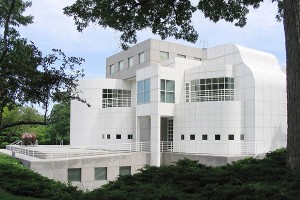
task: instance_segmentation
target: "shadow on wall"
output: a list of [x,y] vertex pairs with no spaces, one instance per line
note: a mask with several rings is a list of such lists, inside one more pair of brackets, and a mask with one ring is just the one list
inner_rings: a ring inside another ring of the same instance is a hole
[[271,141],[271,149],[272,151],[277,149],[280,148],[286,147],[287,138],[286,131],[284,131],[281,124],[277,127],[274,127],[274,132],[273,137]]

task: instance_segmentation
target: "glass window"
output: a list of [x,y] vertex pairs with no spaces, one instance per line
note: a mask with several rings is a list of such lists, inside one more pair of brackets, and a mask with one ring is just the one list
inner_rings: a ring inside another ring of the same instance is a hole
[[244,134],[241,134],[240,136],[240,140],[244,140]]
[[215,135],[215,140],[220,140],[220,135],[218,134]]
[[202,61],[202,59],[197,57],[194,57],[194,60],[198,61]]
[[138,86],[137,91],[137,104],[148,103],[150,102],[150,79],[148,79],[139,81],[138,82],[137,88]]
[[128,139],[133,139],[133,135],[132,134],[128,134]]
[[144,53],[145,52],[139,54],[139,64],[145,63],[144,62]]
[[114,64],[113,64],[111,65],[110,66],[110,74],[113,74],[115,72],[114,68]]
[[191,135],[190,136],[190,140],[195,140],[195,135],[193,134]]
[[116,137],[116,139],[121,139],[121,135],[119,134],[117,134]]
[[103,89],[102,92],[102,108],[117,107],[131,107],[131,91],[129,90],[125,90],[107,89]]
[[120,61],[118,65],[119,71],[123,70],[123,61]]
[[234,140],[234,135],[228,135],[228,140]]
[[175,81],[171,80],[169,80],[161,79],[161,93],[160,91],[161,97],[161,102],[170,103],[175,103]]
[[209,137],[205,134],[202,135],[202,140],[207,140],[208,138]]
[[81,168],[72,168],[68,169],[68,181],[71,182],[81,182]]
[[181,54],[177,54],[177,57],[184,58],[186,58],[186,56]]
[[169,52],[160,51],[160,60],[163,61],[169,59]]
[[144,91],[150,91],[150,79],[146,79],[145,81],[144,79]]
[[107,139],[110,139],[110,134],[107,134]]
[[128,68],[132,67],[133,65],[133,57],[129,57],[128,60]]
[[119,168],[119,174],[120,176],[129,175],[131,174],[131,166],[122,166],[120,167]]
[[103,180],[107,180],[107,167],[96,167],[95,170],[95,181]]
[[182,134],[181,136],[181,140],[184,140],[184,135]]

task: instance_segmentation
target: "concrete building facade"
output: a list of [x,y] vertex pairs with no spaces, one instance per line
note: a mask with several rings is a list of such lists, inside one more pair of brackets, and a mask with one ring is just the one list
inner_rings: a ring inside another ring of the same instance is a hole
[[71,146],[80,146],[144,142],[150,144],[150,164],[158,166],[161,164],[161,153],[164,149],[174,153],[228,155],[255,155],[286,146],[287,119],[286,102],[286,78],[279,66],[276,58],[270,54],[231,44],[227,44],[207,49],[196,48],[153,39],[149,39],[124,51],[107,58],[106,67],[106,78],[80,80],[78,90],[82,91],[82,97],[91,104],[91,108],[77,101],[71,101]]

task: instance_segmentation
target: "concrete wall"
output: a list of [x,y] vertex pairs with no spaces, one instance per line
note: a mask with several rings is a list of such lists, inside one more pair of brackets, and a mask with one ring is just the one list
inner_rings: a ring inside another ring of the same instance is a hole
[[[66,159],[54,160],[42,160],[38,159],[29,161],[21,158],[19,158],[24,165],[30,169],[46,177],[66,183],[68,182],[68,169],[73,168],[81,168],[81,182],[72,182],[72,185],[75,185],[84,190],[92,190],[100,186],[116,179],[119,175],[119,166],[131,166],[131,172],[132,174],[136,173],[138,169],[143,168],[145,165],[150,163],[150,157],[149,153],[133,153],[129,155],[112,155],[99,157],[83,158]],[[107,167],[107,181],[95,181],[95,167]]]

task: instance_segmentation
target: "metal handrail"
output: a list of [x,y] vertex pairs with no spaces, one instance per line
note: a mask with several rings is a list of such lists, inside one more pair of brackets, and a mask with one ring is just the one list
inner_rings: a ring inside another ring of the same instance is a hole
[[91,157],[107,155],[120,154],[131,154],[137,152],[146,152],[146,153],[150,152],[150,144],[145,142],[139,142],[135,143],[131,143],[109,144],[105,145],[87,146],[71,146],[53,145],[49,145],[29,146],[19,146],[11,145],[9,150],[14,151],[19,153],[19,154],[31,157],[32,159],[36,158],[43,159],[57,159],[61,158],[84,157]]

